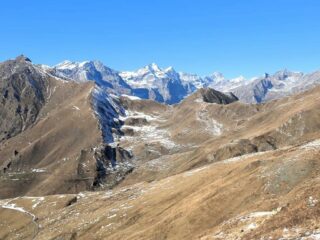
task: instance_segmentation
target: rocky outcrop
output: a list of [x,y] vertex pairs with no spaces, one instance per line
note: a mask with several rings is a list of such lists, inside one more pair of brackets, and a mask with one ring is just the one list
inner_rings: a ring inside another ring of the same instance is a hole
[[207,88],[203,89],[200,89],[199,91],[202,96],[203,101],[208,103],[227,104],[237,101],[238,101],[238,98],[232,93],[223,93],[215,90],[211,88]]
[[210,103],[223,104],[223,105],[238,101],[238,99],[234,94],[230,92],[226,93],[223,93],[212,88],[202,88],[198,90],[195,93],[188,97],[187,97],[185,101],[189,102],[190,101],[203,102]]
[[0,142],[16,135],[30,126],[36,121],[38,115],[46,100],[47,94],[46,90],[48,85],[48,81],[32,64],[29,58],[22,55],[13,60],[6,61],[0,64],[0,94],[1,92],[0,101]]
[[95,149],[95,158],[97,163],[96,166],[96,175],[92,187],[94,189],[111,188],[113,187],[123,180],[125,176],[133,170],[134,166],[132,161],[133,157],[132,153],[118,146],[114,147],[106,144]]

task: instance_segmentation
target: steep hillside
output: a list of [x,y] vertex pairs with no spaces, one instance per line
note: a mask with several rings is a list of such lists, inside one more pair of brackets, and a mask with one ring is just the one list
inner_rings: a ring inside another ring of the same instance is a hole
[[[144,182],[110,191],[93,192],[83,192],[77,195],[57,195],[40,198],[32,197],[25,197],[1,201],[0,214],[4,228],[0,232],[2,238],[19,239],[31,238],[40,239],[54,239],[58,238],[69,239],[272,239],[315,239],[319,237],[320,198],[319,187],[319,141],[314,141],[300,146],[285,148],[274,151],[270,151],[259,154],[251,154],[222,161],[166,178],[160,181]],[[19,217],[20,221],[13,221]]]
[[[22,90],[15,92],[16,96],[15,101],[8,97],[13,103],[5,105],[2,111],[7,112],[11,111],[14,104],[23,106],[21,112],[30,117],[30,112],[23,109],[37,109],[32,118],[26,122],[26,127],[20,128],[20,122],[15,123],[16,115],[1,115],[1,122],[5,121],[13,123],[13,129],[23,131],[19,134],[3,140],[0,144],[0,194],[1,198],[25,195],[41,195],[57,193],[73,193],[83,190],[97,189],[105,179],[108,171],[108,165],[114,165],[116,161],[124,164],[111,174],[116,175],[118,180],[114,177],[109,183],[110,187],[122,178],[132,167],[128,162],[132,156],[126,151],[115,146],[111,147],[106,144],[113,142],[113,138],[120,134],[117,130],[121,124],[117,118],[121,111],[116,105],[116,98],[106,97],[105,89],[96,87],[94,83],[88,82],[81,84],[71,81],[65,81],[43,72],[29,61],[19,59],[8,62],[13,69],[31,69],[27,71],[9,72],[8,78],[1,78],[5,85],[10,85],[7,89],[11,91],[11,82],[19,78]],[[25,97],[28,90],[30,94],[30,99]],[[38,93],[40,97],[33,97],[33,93]],[[37,84],[38,76],[42,84]],[[24,114],[20,118],[24,120]],[[2,129],[1,134],[6,130]],[[31,81],[33,85],[29,86]]]

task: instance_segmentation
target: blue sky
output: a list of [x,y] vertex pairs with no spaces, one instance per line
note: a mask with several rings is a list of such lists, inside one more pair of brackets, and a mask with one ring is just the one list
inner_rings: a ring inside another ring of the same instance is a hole
[[10,59],[22,53],[28,56],[36,63],[55,64],[66,59],[78,61],[98,59],[116,70],[134,70],[154,61],[163,67],[172,65],[176,70],[197,73],[201,75],[209,74],[214,71],[219,71],[230,77],[241,75],[249,77],[285,68],[307,72],[320,69],[320,1],[316,0],[151,0],[108,0],[104,1],[96,0],[57,0],[47,1],[41,0],[23,1],[1,1],[0,16],[1,27],[0,36],[0,60]]

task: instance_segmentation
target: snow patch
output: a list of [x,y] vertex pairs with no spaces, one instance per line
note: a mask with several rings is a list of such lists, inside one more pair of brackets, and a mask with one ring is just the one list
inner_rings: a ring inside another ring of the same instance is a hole
[[32,172],[39,173],[43,173],[47,171],[44,169],[32,169]]
[[203,105],[201,110],[197,112],[197,120],[203,123],[206,127],[205,126],[205,131],[210,133],[216,136],[220,136],[222,133],[224,128],[223,124],[220,123],[210,116],[209,115],[207,108],[206,110],[206,105]]
[[166,130],[164,129],[160,129],[155,126],[124,126],[120,129],[132,129],[134,132],[139,134],[139,137],[134,137],[128,136],[122,137],[119,139],[130,141],[142,140],[148,143],[149,144],[156,143],[160,143],[160,144],[168,149],[172,149],[178,146],[177,144],[170,139],[171,137],[170,133]]
[[194,175],[194,174],[202,171],[208,168],[208,166],[206,166],[204,167],[198,168],[184,173],[183,176],[187,177],[190,176]]
[[32,205],[32,209],[35,209],[43,200],[44,202],[44,197],[39,197],[35,198],[31,201],[35,203]]
[[320,139],[316,139],[318,140],[315,140],[303,145],[300,147],[301,149],[312,150],[319,150],[320,148]]
[[121,96],[125,97],[131,100],[140,100],[142,99],[136,96],[134,96],[123,94]]
[[75,106],[72,107],[72,108],[79,111],[81,109],[79,107]]
[[33,221],[36,219],[36,216],[33,214],[27,211],[22,207],[15,206],[17,205],[13,203],[6,203],[2,205],[0,205],[0,207],[7,209],[9,209],[21,212],[28,215],[32,217]]

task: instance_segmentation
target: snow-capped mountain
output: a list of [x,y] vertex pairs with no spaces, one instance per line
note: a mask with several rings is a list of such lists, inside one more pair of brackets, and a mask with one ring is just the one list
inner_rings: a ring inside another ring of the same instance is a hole
[[200,76],[196,74],[192,74],[181,72],[179,72],[179,75],[182,81],[183,81],[186,83],[190,83],[192,84],[198,89],[205,87],[211,87],[220,82],[222,82],[227,79],[225,79],[222,73],[216,72],[215,71],[212,75],[204,77],[200,77]]
[[176,72],[173,67],[169,67],[164,69],[160,68],[156,63],[152,63],[134,72],[120,72],[119,74],[133,89],[133,94],[142,98],[154,99],[154,100],[170,104],[178,103],[184,98],[191,93],[196,89],[192,82],[186,82],[181,80],[179,73]]
[[233,92],[241,101],[249,103],[260,103],[306,90],[315,85],[320,83],[320,72],[316,72],[309,74],[304,74],[300,72],[294,72],[286,70],[279,71],[271,75],[266,73],[264,76],[247,79],[242,76],[230,79],[224,77],[222,73],[216,72],[208,76],[203,77],[196,74],[175,71],[173,67],[162,68],[154,63],[148,65],[135,71],[117,71],[107,67],[99,61],[93,61],[77,62],[65,61],[53,67],[41,65],[42,69],[47,72],[58,77],[79,82],[94,81],[98,86],[106,89],[114,94],[118,95],[125,94],[139,97],[143,99],[151,99],[162,103],[171,104],[179,103],[183,99],[198,89],[210,87],[223,92]]
[[92,61],[78,62],[64,61],[51,68],[41,64],[42,69],[49,73],[58,77],[79,82],[94,81],[97,85],[106,89],[110,92],[120,95],[125,94],[133,95],[145,99],[151,99],[162,103],[173,104],[180,102],[184,98],[196,89],[191,82],[182,82],[179,75],[172,67],[162,69],[154,63],[146,66],[135,72],[119,72],[105,66],[100,61]]
[[265,102],[273,99],[277,99],[282,97],[307,90],[320,83],[320,71],[315,72],[310,74],[304,74],[300,72],[294,72],[286,70],[281,70],[272,75],[266,73],[265,76],[252,79],[231,90],[241,101],[249,103],[256,103]]
[[225,79],[221,73],[214,73],[213,75],[205,77],[201,77],[195,74],[180,73],[180,77],[183,81],[191,83],[198,88],[207,87],[213,88],[219,91],[226,92],[233,92],[242,102],[251,103],[259,103],[264,102],[307,90],[320,83],[320,71],[309,74],[305,74],[298,72],[289,71],[285,69],[277,72],[272,75],[266,73],[264,76],[247,79],[242,76],[231,79]]
[[117,93],[131,93],[131,87],[118,75],[117,71],[107,67],[99,61],[91,61],[77,62],[65,61],[58,64],[51,69],[52,73],[59,77],[70,79],[80,82],[93,81],[99,86],[114,90]]

